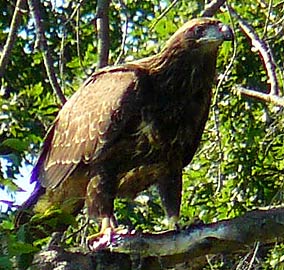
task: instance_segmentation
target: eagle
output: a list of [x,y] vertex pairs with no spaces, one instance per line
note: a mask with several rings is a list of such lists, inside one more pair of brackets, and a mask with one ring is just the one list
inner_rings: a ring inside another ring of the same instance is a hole
[[[218,50],[223,41],[233,40],[232,28],[213,18],[196,18],[185,23],[167,42],[161,52],[149,57],[115,66],[104,68],[92,74],[64,105],[58,114],[44,141],[41,153],[31,175],[31,182],[36,182],[35,190],[19,210],[16,220],[17,224],[22,224],[29,219],[28,214],[43,213],[51,207],[57,207],[69,214],[75,215],[86,205],[89,217],[100,221],[100,235],[114,232],[117,226],[114,214],[114,201],[116,197],[134,198],[140,192],[155,184],[158,190],[167,216],[171,223],[177,223],[181,202],[183,168],[190,163],[198,147],[208,117],[215,74]],[[95,238],[90,237],[89,242],[96,241]]]

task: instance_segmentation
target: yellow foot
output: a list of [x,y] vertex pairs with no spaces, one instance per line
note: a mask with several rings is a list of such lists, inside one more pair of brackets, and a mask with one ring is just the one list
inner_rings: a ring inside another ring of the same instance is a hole
[[108,227],[96,234],[90,235],[87,239],[87,244],[90,250],[95,251],[96,251],[110,247],[116,244],[116,242],[123,236],[127,236],[125,235],[129,234],[129,230],[126,228],[120,227],[114,228],[110,227]]

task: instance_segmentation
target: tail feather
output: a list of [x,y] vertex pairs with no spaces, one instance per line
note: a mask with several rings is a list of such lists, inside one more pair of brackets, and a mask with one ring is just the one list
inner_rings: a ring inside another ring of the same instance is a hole
[[45,158],[45,154],[43,154],[43,150],[41,154],[39,157],[35,166],[32,171],[30,179],[31,184],[35,182],[36,184],[34,190],[30,196],[19,208],[16,214],[15,220],[15,224],[16,228],[23,224],[27,223],[33,215],[33,209],[36,204],[41,196],[42,195],[44,194],[45,190],[45,188],[41,186],[39,178],[40,171]]
[[43,195],[45,191],[45,188],[41,187],[40,183],[36,183],[35,189],[34,190],[31,195],[21,206],[18,210],[16,214],[15,221],[15,226],[18,227],[23,224],[27,223],[30,219],[34,213],[33,214],[33,209],[36,204],[38,201],[41,195]]

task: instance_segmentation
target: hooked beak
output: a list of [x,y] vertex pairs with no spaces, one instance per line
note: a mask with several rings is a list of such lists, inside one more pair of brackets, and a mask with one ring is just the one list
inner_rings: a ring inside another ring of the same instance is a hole
[[232,30],[230,26],[222,24],[220,24],[220,29],[219,29],[222,34],[224,42],[225,41],[232,41],[234,39],[234,35]]

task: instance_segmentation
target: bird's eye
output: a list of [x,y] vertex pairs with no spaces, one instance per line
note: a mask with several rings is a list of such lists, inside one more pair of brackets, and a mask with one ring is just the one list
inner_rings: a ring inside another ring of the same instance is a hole
[[204,31],[204,27],[199,25],[197,26],[195,26],[194,30],[194,34],[196,38],[199,38],[203,36]]
[[186,33],[186,38],[188,38],[190,40],[196,40],[204,36],[205,27],[200,25],[198,25],[194,27],[189,29],[188,30]]

